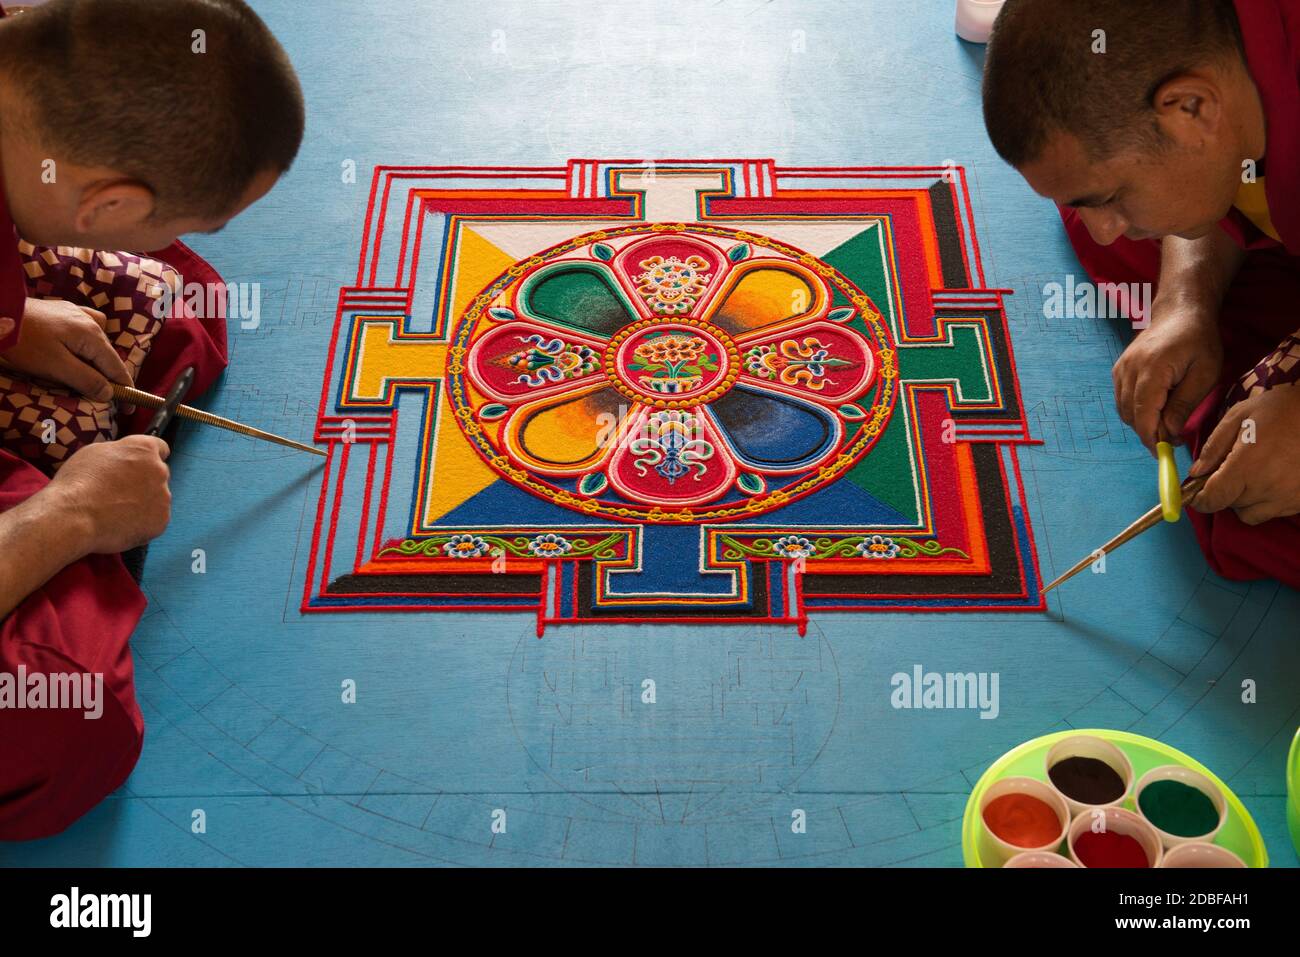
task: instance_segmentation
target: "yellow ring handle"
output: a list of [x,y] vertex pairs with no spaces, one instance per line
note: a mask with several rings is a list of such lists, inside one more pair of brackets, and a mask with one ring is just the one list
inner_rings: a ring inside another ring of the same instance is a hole
[[1173,447],[1170,443],[1162,441],[1157,443],[1158,471],[1158,485],[1163,518],[1167,522],[1177,522],[1181,516],[1182,504],[1182,493]]

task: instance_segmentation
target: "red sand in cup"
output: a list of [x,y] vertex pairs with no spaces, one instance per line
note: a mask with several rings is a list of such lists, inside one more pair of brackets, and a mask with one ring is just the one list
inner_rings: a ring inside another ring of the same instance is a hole
[[1140,842],[1131,836],[1110,831],[1100,833],[1086,831],[1074,839],[1074,851],[1080,863],[1089,868],[1147,868],[1151,866],[1150,861]]
[[992,833],[1003,841],[1019,847],[1034,848],[1044,847],[1060,837],[1063,825],[1052,807],[1040,799],[1022,793],[1010,793],[996,798],[987,805],[983,813],[984,820]]

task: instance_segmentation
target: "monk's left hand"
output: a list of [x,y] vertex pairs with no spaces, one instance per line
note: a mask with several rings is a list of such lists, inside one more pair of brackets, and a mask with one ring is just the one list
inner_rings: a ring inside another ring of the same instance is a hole
[[1284,384],[1239,402],[1228,411],[1212,433],[1187,476],[1192,477],[1212,473],[1201,492],[1190,500],[1188,506],[1207,514],[1231,507],[1246,525],[1258,525],[1271,519],[1300,513],[1300,384]]
[[110,342],[106,333],[107,319],[101,312],[63,300],[53,299],[45,300],[29,298],[26,302],[17,344],[0,355],[0,367],[8,367],[27,375],[65,385],[93,401],[103,403],[113,399],[112,383],[133,386],[131,374]]

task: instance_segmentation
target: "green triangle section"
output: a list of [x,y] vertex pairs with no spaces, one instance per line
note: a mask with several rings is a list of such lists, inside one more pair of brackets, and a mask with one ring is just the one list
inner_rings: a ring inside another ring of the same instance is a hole
[[[888,316],[890,299],[886,264],[882,251],[878,225],[873,224],[820,258],[826,263],[839,271],[861,289]],[[849,305],[849,300],[837,286],[834,290],[833,307]],[[854,319],[854,325],[860,324],[860,319]]]
[[[898,512],[910,523],[919,521],[915,471],[904,417],[897,406],[885,430],[863,460],[846,477],[861,489]],[[821,257],[823,261],[838,270],[866,293],[878,307],[888,304],[889,294],[886,266],[877,226],[871,226]],[[847,305],[849,300],[836,288],[833,306]],[[861,327],[861,319],[854,319],[853,324]]]
[[909,440],[906,419],[897,405],[884,431],[866,455],[845,477],[879,501],[900,513],[908,523],[919,522],[916,483],[912,452],[909,447]]

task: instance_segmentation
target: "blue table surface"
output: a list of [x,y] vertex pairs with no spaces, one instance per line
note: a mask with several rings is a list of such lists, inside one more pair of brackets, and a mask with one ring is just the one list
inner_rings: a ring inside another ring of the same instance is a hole
[[[554,627],[538,642],[529,615],[300,615],[297,609],[320,472],[308,458],[218,432],[186,428],[173,458],[174,522],[148,555],[149,609],[132,642],[147,734],[142,758],[126,785],[61,836],[0,849],[0,865],[455,865],[643,864],[960,865],[959,822],[972,784],[993,759],[1025,739],[1058,729],[1107,726],[1155,736],[1201,760],[1231,785],[1256,819],[1275,866],[1297,866],[1285,821],[1284,756],[1300,717],[1300,598],[1274,583],[1228,583],[1207,570],[1186,523],[1158,528],[1111,557],[1108,574],[1079,576],[1038,615],[820,615],[801,639],[792,628]],[[354,278],[370,169],[374,164],[559,164],[574,156],[756,156],[787,165],[935,165],[951,159],[967,167],[989,286],[1014,288],[1009,317],[1031,429],[1045,444],[1021,450],[1030,511],[1044,574],[1051,578],[1148,507],[1155,466],[1114,412],[1108,372],[1130,333],[1107,321],[1043,318],[1043,284],[1081,275],[1054,210],[996,157],[983,132],[978,85],[984,51],[953,36],[952,3],[866,0],[613,3],[392,0],[253,0],[298,65],[309,105],[308,133],[298,161],[272,194],[218,235],[191,238],[228,281],[262,284],[261,327],[230,330],[231,368],[207,402],[212,411],[310,441],[338,288]],[[929,671],[1000,673],[1000,715],[892,708],[891,676],[919,664]],[[655,679],[657,703],[641,704],[641,681]],[[191,573],[193,549],[206,550],[207,574]],[[357,681],[357,703],[341,703],[343,680]],[[357,184],[340,181],[345,160],[358,165]],[[1244,680],[1257,682],[1257,702],[1242,703]],[[807,832],[790,827],[802,809]]]

